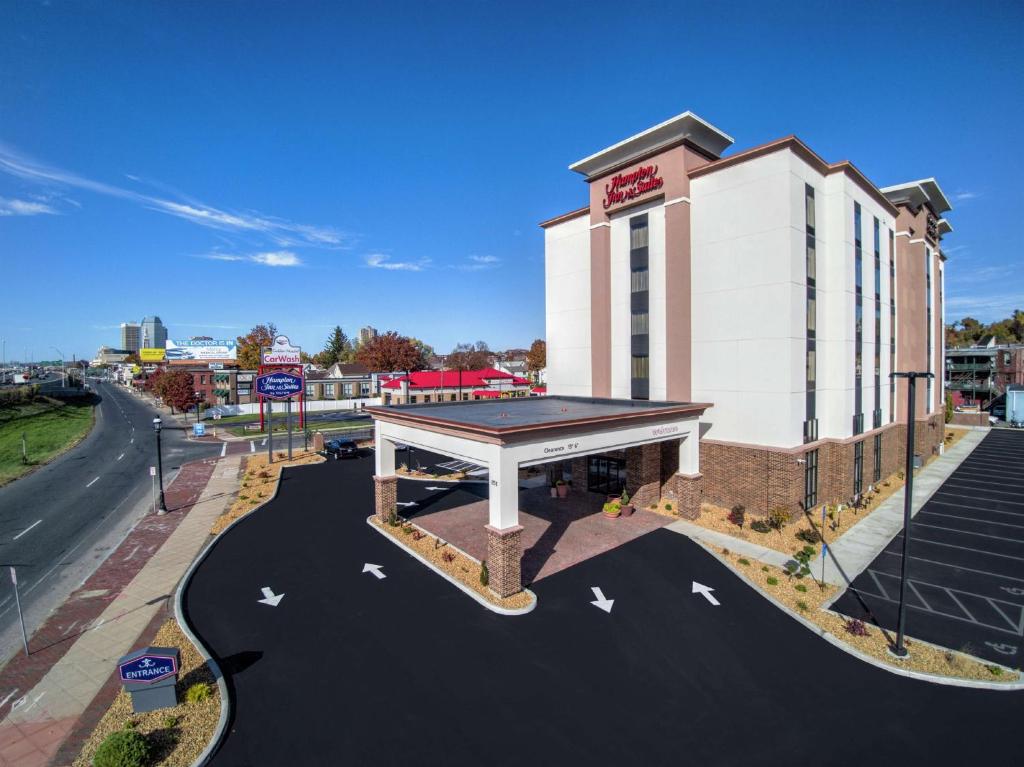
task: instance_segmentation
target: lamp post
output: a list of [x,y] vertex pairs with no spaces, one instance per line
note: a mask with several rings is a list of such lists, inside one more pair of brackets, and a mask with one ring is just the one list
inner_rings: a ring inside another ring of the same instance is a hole
[[906,657],[908,653],[904,645],[905,625],[905,595],[908,576],[908,564],[910,548],[914,460],[915,422],[915,395],[917,378],[930,378],[934,375],[929,372],[894,372],[889,375],[895,378],[906,378],[908,383],[907,426],[907,440],[905,470],[906,483],[905,485],[903,539],[901,563],[897,635],[896,643],[891,649],[892,654],[900,658]]
[[63,353],[60,349],[55,346],[49,347],[55,349],[60,355],[61,364],[62,380],[62,388],[66,386],[66,376],[64,364],[64,357]]
[[167,513],[165,499],[162,472],[161,428],[162,423],[161,418],[157,417],[153,419],[153,426],[156,436],[158,466],[159,500],[157,514],[162,515]]

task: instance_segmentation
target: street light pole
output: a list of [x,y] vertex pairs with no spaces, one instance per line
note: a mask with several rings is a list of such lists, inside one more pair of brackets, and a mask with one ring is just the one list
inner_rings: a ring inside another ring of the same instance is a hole
[[66,388],[66,376],[64,362],[64,357],[63,353],[59,348],[55,346],[49,347],[55,349],[60,355],[61,362],[62,382],[62,388]]
[[159,495],[159,502],[157,514],[162,515],[167,513],[162,473],[161,427],[162,423],[161,418],[157,417],[153,419],[153,425],[156,435],[158,467]]
[[905,469],[905,485],[903,538],[901,563],[897,635],[896,643],[891,649],[892,654],[900,658],[905,658],[908,653],[904,644],[906,611],[905,596],[908,577],[908,563],[910,554],[911,520],[913,497],[915,422],[915,407],[916,379],[934,377],[930,372],[894,372],[890,375],[895,378],[906,378],[908,383],[907,423],[907,439]]

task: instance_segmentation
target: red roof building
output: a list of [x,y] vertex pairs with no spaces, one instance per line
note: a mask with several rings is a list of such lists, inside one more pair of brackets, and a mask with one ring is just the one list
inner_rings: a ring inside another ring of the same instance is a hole
[[385,404],[420,404],[424,403],[529,396],[531,392],[531,381],[493,368],[474,370],[435,370],[420,371],[392,378],[381,385],[381,391]]

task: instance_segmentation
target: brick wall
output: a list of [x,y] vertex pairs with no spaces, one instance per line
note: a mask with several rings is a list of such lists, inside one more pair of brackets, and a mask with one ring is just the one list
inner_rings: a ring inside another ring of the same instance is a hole
[[662,449],[660,443],[655,443],[627,449],[626,454],[627,490],[631,496],[633,504],[640,509],[656,504],[660,500],[662,487],[661,476],[661,461]]
[[522,551],[521,538],[522,526],[517,526],[500,530],[487,524],[487,562],[489,577],[489,587],[502,598],[522,591],[521,572],[521,561]]
[[375,512],[378,519],[383,523],[387,523],[390,517],[397,509],[397,476],[374,476],[375,502]]

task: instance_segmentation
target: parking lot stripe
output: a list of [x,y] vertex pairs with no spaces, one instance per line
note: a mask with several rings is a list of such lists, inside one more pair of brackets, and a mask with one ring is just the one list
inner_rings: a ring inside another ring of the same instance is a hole
[[1021,497],[1021,492],[1013,490],[1005,490],[988,487],[983,490],[970,486],[959,486],[956,484],[964,480],[951,480],[945,484],[959,490],[968,490],[977,493],[982,496],[998,494],[1001,495],[1009,495],[1015,498]]
[[[977,478],[973,476],[959,476],[953,473],[946,482],[963,482],[979,484],[985,487],[991,487],[992,483],[991,478]],[[1024,486],[1024,479],[1016,478],[1013,480],[1002,480],[1005,484],[1019,485]]]
[[990,604],[1015,630],[1020,635],[1024,636],[1024,610],[1022,610],[1021,617],[1016,623],[999,607],[995,600],[989,598],[987,600]]
[[[908,602],[906,605],[907,609],[917,610],[921,612],[936,615],[974,625],[979,625],[992,630],[1007,633],[1016,636],[1020,633],[1012,629],[1008,629],[981,622],[974,619],[956,615],[947,612],[929,609]],[[863,596],[869,596],[886,601],[892,604],[898,604],[899,600],[876,594],[861,588],[856,588],[857,593]]]
[[913,591],[920,601],[925,607],[927,609],[932,610],[931,606],[928,603],[921,594],[914,582],[908,579],[907,584]]
[[[921,562],[945,567],[956,570],[961,570],[987,576],[1024,583],[1024,577],[1017,577],[974,568],[967,567],[950,563],[930,559],[914,555],[911,555],[910,559]],[[886,548],[882,553],[898,557],[902,556],[901,551],[891,551]]]
[[[956,497],[966,498],[972,500],[978,500],[977,496],[965,495],[957,493],[950,493],[941,489],[934,494],[937,495],[946,495]],[[995,502],[1000,503],[1013,505],[1024,506],[1024,502],[1008,501],[1000,499],[988,499]]]
[[1017,539],[1006,536],[1001,536],[963,530],[936,525],[923,522],[916,522],[915,527],[923,527],[942,530],[959,534],[976,536],[989,538],[1017,543],[1024,544],[1024,540]]
[[1010,523],[993,521],[942,513],[923,508],[922,513],[930,515],[956,519],[961,519],[965,521],[978,522],[983,524],[1010,527],[1024,530],[1024,525],[1015,525]]
[[952,589],[946,588],[945,590],[967,616],[975,623],[980,623],[956,596]]
[[[991,556],[1024,562],[1024,558],[1020,557],[967,547],[921,538],[914,537],[914,543],[925,543],[972,552],[988,556]],[[902,538],[902,534],[898,534],[897,538]]]
[[933,505],[948,506],[958,509],[970,509],[982,511],[989,511],[993,513],[1017,517],[1024,516],[1020,512],[1002,511],[988,507],[976,506],[966,504],[944,501],[933,496],[928,502],[929,506]]

